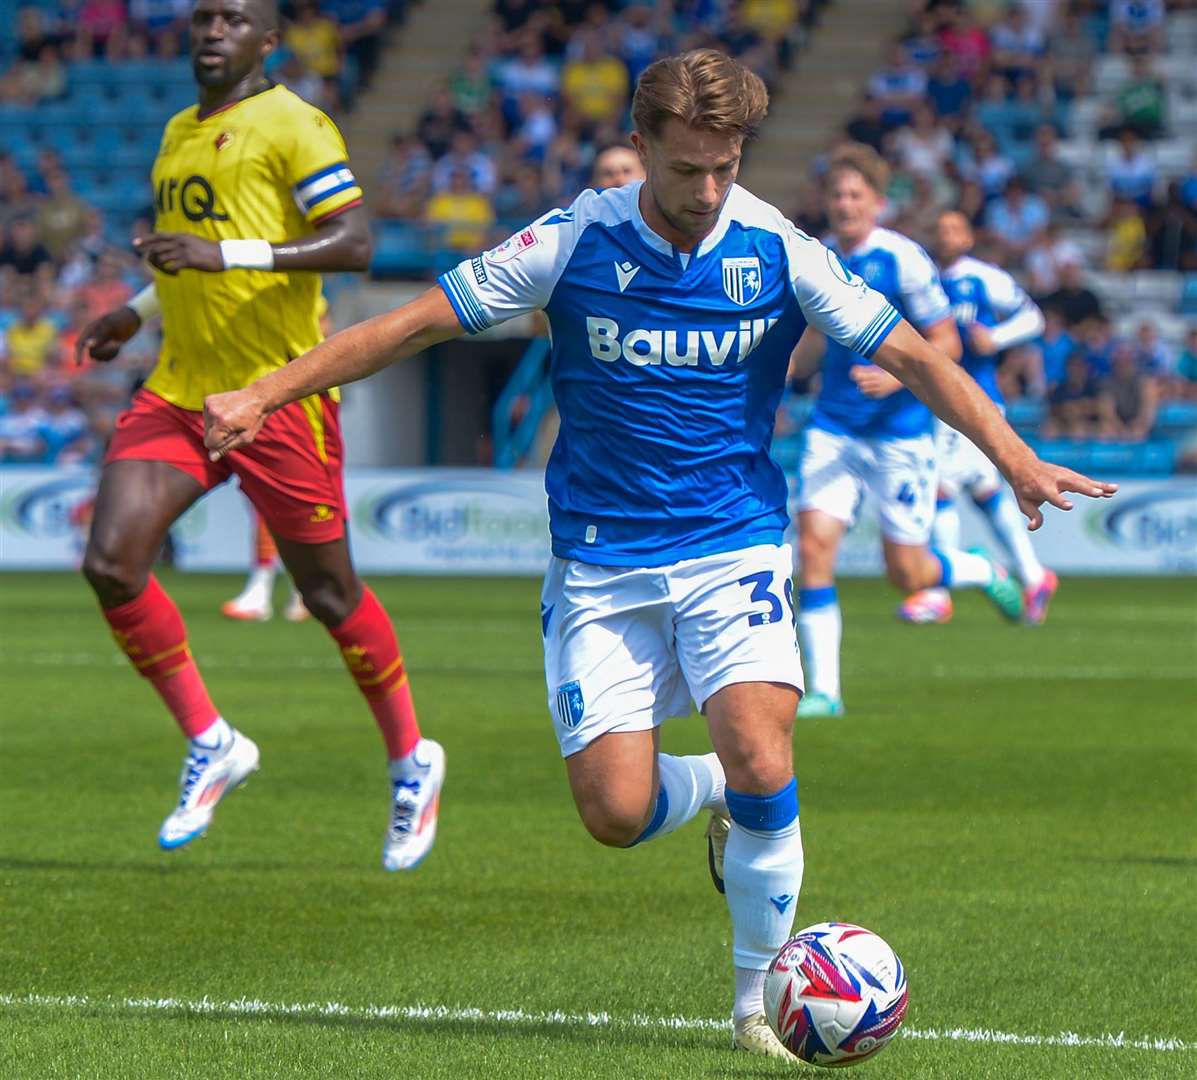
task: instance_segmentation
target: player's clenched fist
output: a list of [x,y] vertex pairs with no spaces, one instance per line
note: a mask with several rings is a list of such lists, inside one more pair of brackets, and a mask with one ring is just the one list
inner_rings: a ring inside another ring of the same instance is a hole
[[251,443],[261,429],[268,416],[251,388],[208,395],[204,402],[205,442],[211,460],[217,461],[232,451]]
[[226,269],[220,247],[217,243],[186,233],[160,233],[156,232],[134,239],[134,246],[155,268],[169,275],[174,275],[185,268],[208,272],[219,272]]
[[88,356],[99,362],[108,362],[116,358],[122,346],[136,334],[141,324],[140,317],[129,307],[123,306],[87,324],[76,340],[75,351],[75,363],[82,366]]

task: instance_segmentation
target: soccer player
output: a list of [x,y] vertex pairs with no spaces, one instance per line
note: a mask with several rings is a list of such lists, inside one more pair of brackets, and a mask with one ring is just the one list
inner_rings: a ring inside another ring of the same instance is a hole
[[[568,209],[549,212],[498,247],[459,265],[415,301],[344,331],[242,391],[214,395],[206,401],[207,442],[216,461],[242,454],[287,403],[369,374],[440,342],[540,308],[552,324],[552,379],[562,425],[546,473],[553,551],[541,604],[548,701],[579,816],[594,838],[615,848],[653,841],[708,809],[722,825],[708,830],[711,874],[725,894],[733,926],[735,1046],[757,1053],[789,1058],[764,1021],[765,969],[790,932],[804,868],[791,737],[802,678],[792,619],[791,556],[781,540],[787,523],[785,477],[768,452],[790,353],[808,322],[907,380],[950,421],[995,456],[1037,525],[1041,501],[1067,506],[1064,489],[1100,496],[1114,489],[1037,460],[975,383],[912,330],[891,305],[774,209],[735,184],[743,143],[766,114],[767,93],[760,79],[724,53],[703,49],[657,61],[642,73],[633,102],[634,144],[647,172],[645,182],[580,195]],[[706,719],[715,753],[684,758],[659,752],[659,726],[667,718],[688,713],[693,700]]]
[[[222,604],[221,612],[225,617],[239,621],[264,622],[270,620],[273,614],[272,592],[277,574],[282,565],[277,544],[261,516],[251,509],[253,520],[253,562],[245,586],[238,595]],[[290,596],[284,609],[284,617],[291,622],[302,622],[310,616],[299,590],[292,584]]]
[[433,840],[445,758],[439,745],[420,736],[407,675],[391,623],[375,595],[355,575],[347,544],[337,397],[331,389],[303,396],[272,416],[254,447],[221,462],[210,461],[203,445],[202,406],[205,395],[246,385],[318,343],[319,271],[366,269],[369,257],[369,231],[343,140],[329,118],[265,76],[262,64],[279,42],[275,0],[196,0],[189,29],[199,102],[169,120],[153,170],[157,229],[137,245],[156,272],[154,284],[125,306],[103,316],[81,332],[77,352],[106,361],[161,307],[163,347],[157,366],[118,423],[104,464],[83,569],[116,639],[140,675],[150,680],[189,741],[177,806],[160,828],[160,846],[175,849],[205,832],[218,801],[258,768],[258,747],[224,719],[212,700],[191,654],[179,611],[150,571],[170,524],[207,491],[234,475],[266,523],[309,610],[328,628],[379,725],[388,753],[392,795],[383,858],[387,870],[410,869],[426,854]]
[[[835,583],[835,566],[842,535],[853,520],[866,491],[878,502],[886,573],[892,584],[907,593],[933,586],[980,587],[1009,619],[1020,617],[1022,598],[1004,570],[979,553],[928,548],[934,512],[936,467],[930,408],[880,364],[871,362],[869,350],[831,336],[826,342],[817,325],[807,332],[795,353],[794,366],[800,370],[823,356],[823,380],[807,431],[800,469],[799,515],[799,631],[810,684],[798,714],[807,718],[844,714],[840,683],[841,618]],[[832,249],[842,260],[847,276],[857,275],[885,297],[943,355],[958,361],[962,347],[948,301],[931,258],[913,240],[878,226],[888,182],[888,167],[874,149],[858,144],[842,147],[832,156],[826,180],[827,211],[833,234]]]
[[[970,254],[975,239],[967,217],[956,211],[947,211],[937,221],[936,252],[943,284],[963,342],[965,368],[1001,409],[1003,402],[997,379],[997,353],[1039,337],[1044,327],[1044,318],[1038,307],[1007,272]],[[960,523],[954,499],[965,490],[987,519],[994,534],[1011,557],[1014,570],[1024,588],[1024,619],[1030,625],[1040,625],[1058,585],[1058,577],[1039,562],[1015,504],[1006,492],[1002,476],[987,457],[963,435],[937,421],[935,434],[939,487],[932,536],[934,547],[942,551],[959,547]],[[911,623],[948,623],[953,612],[950,593],[942,587],[914,593],[900,606],[899,617]]]

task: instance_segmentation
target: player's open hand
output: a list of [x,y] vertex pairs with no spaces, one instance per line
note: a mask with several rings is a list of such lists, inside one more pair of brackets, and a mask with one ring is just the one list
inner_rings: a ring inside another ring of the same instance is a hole
[[137,333],[140,326],[140,318],[131,308],[124,306],[106,314],[86,325],[77,337],[75,345],[75,363],[81,367],[89,356],[97,362],[108,362],[116,358],[122,346]]
[[225,269],[220,247],[216,243],[188,233],[161,233],[155,232],[136,238],[133,242],[136,249],[155,268],[171,276],[184,269],[192,269],[205,272],[219,272]]
[[849,374],[856,385],[867,397],[878,399],[892,395],[901,389],[903,385],[899,379],[874,364],[859,364],[850,368]]
[[1119,489],[1117,484],[1093,480],[1075,471],[1034,458],[1033,463],[1009,478],[1022,512],[1029,520],[1028,529],[1035,532],[1043,523],[1043,515],[1040,508],[1044,502],[1066,511],[1073,509],[1073,502],[1065,496],[1069,492],[1093,498],[1110,498]]
[[261,429],[267,417],[267,413],[261,406],[252,388],[248,388],[210,395],[204,401],[205,441],[211,461],[218,461],[229,453],[251,443]]

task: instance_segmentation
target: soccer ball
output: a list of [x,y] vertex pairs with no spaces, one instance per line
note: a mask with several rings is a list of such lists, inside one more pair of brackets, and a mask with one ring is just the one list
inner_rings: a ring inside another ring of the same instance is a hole
[[908,1005],[907,979],[902,964],[888,944],[869,930],[843,922],[818,923],[799,932],[782,947],[767,971],[764,993],[765,1010],[769,1025],[785,1047],[803,1061],[820,1066],[847,1066],[865,1059],[881,1050],[899,1029]]

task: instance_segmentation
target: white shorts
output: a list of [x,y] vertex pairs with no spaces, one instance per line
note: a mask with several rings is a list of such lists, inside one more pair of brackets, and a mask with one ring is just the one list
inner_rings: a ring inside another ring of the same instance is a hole
[[938,462],[938,488],[946,497],[954,499],[963,491],[987,494],[1000,489],[1005,482],[998,469],[971,440],[945,423],[936,420],[935,443]]
[[882,535],[897,544],[920,545],[929,542],[936,500],[936,464],[934,443],[930,435],[904,439],[859,438],[827,432],[817,428],[807,428],[800,470],[799,511],[819,510],[851,526],[865,492],[872,494],[878,506]]
[[670,717],[690,715],[692,701],[701,709],[715,692],[733,683],[766,681],[804,687],[795,631],[791,547],[761,545],[650,568],[603,567],[553,557],[545,578],[541,604],[548,700],[563,758],[575,754],[605,733],[651,730]]

